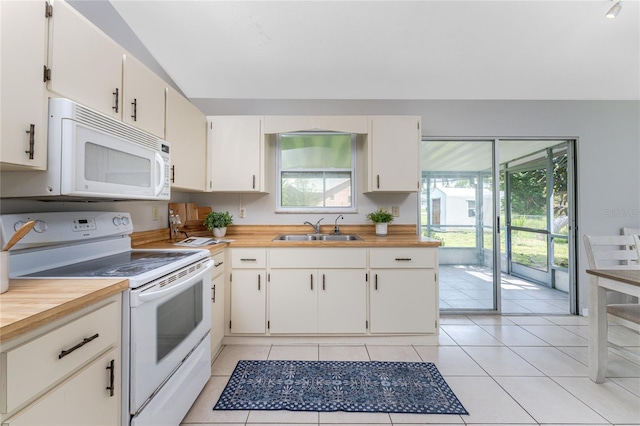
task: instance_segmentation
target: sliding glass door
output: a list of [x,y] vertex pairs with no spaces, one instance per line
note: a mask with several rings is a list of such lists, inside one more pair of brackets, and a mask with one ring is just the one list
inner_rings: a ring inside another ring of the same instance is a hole
[[442,311],[471,312],[495,312],[525,314],[561,314],[576,313],[575,269],[575,198],[574,141],[537,139],[449,140],[424,139],[422,143],[422,189],[420,207],[421,234],[442,241],[440,252],[440,307]]
[[423,142],[422,159],[421,231],[423,235],[438,239],[443,243],[440,252],[440,287],[441,309],[463,311],[498,311],[500,294],[497,290],[499,281],[499,268],[495,250],[497,237],[495,232],[497,196],[495,186],[495,161],[496,141],[490,140],[448,141],[428,140]]

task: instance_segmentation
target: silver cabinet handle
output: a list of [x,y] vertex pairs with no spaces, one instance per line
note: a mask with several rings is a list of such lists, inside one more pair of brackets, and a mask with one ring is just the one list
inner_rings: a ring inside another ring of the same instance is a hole
[[395,261],[410,261],[413,259],[411,258],[395,258]]
[[261,277],[262,276],[258,275],[258,291],[262,290],[261,289]]
[[240,260],[243,262],[255,262],[258,260],[255,258],[241,258]]
[[378,277],[376,273],[375,276],[375,281],[374,279],[375,283],[374,288],[376,290],[378,290]]
[[325,274],[323,274],[322,277],[322,288],[324,292],[325,289]]
[[310,277],[310,289],[313,290],[313,274],[311,274]]

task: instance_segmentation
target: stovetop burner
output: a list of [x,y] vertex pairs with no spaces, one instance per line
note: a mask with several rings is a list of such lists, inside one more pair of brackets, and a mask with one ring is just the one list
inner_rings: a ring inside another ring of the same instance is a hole
[[152,270],[160,268],[171,263],[193,255],[193,251],[131,251],[51,269],[41,271],[34,273],[23,275],[24,278],[63,278],[86,277],[134,277],[145,273]]

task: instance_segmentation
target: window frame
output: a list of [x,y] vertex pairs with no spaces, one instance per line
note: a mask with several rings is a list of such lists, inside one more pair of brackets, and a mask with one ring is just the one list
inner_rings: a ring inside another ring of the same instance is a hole
[[[331,131],[295,131],[289,132],[278,133],[276,137],[276,204],[275,213],[357,213],[357,205],[356,156],[356,134],[354,133]],[[326,172],[347,172],[351,174],[351,206],[347,207],[334,206],[320,207],[315,206],[293,207],[282,207],[282,172],[307,172],[311,173]],[[350,135],[351,155],[350,162],[351,166],[349,169],[341,168],[308,168],[282,169],[281,140],[282,135]]]

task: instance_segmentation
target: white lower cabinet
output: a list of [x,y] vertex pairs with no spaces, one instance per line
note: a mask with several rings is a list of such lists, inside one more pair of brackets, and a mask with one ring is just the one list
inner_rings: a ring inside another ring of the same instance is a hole
[[367,329],[367,307],[366,271],[355,269],[350,270],[325,270],[320,273],[322,280],[318,295],[318,333],[337,333],[360,334],[366,333]]
[[269,278],[269,329],[271,334],[359,334],[366,333],[366,271],[357,269],[331,270],[286,269],[276,270],[272,269]]
[[267,249],[251,248],[231,248],[232,269],[229,294],[229,335],[270,335],[274,336],[345,335],[355,336],[374,335],[380,336],[409,335],[437,336],[439,317],[438,294],[438,247],[386,247],[382,248],[334,247],[284,247]]
[[370,250],[370,333],[400,334],[404,333],[437,334],[439,313],[438,302],[437,267],[437,248],[379,248]]
[[[52,425],[77,426],[100,425],[116,425],[120,423],[120,398],[115,396],[120,394],[120,351],[116,347],[105,354],[29,407],[2,423],[8,426],[33,426]],[[114,390],[114,395],[109,394],[112,386]],[[113,372],[113,380],[110,378]]]
[[371,270],[370,303],[371,333],[434,333],[436,329],[435,292],[435,277],[433,271],[421,270]]
[[121,351],[120,347],[121,295],[117,295],[20,336],[3,344],[0,356],[0,419],[4,425],[120,425],[121,395]]
[[266,331],[266,297],[265,272],[260,270],[234,270],[231,279],[231,307],[230,332],[233,334],[264,334]]
[[298,249],[284,248],[270,250],[269,297],[269,330],[271,334],[366,334],[367,317],[366,249],[322,248],[312,248]]
[[230,320],[229,329],[231,334],[266,334],[266,295],[267,291],[266,280],[266,249],[231,249],[231,261],[232,271],[230,277]]
[[315,270],[299,269],[272,270],[269,275],[269,300],[270,304],[269,327],[271,334],[304,334],[317,333],[318,329],[317,317],[318,311],[318,297],[317,274]]
[[225,294],[225,252],[221,251],[211,256],[214,264],[211,286],[212,307],[211,342],[211,355],[214,359],[222,346],[222,340],[224,336]]

